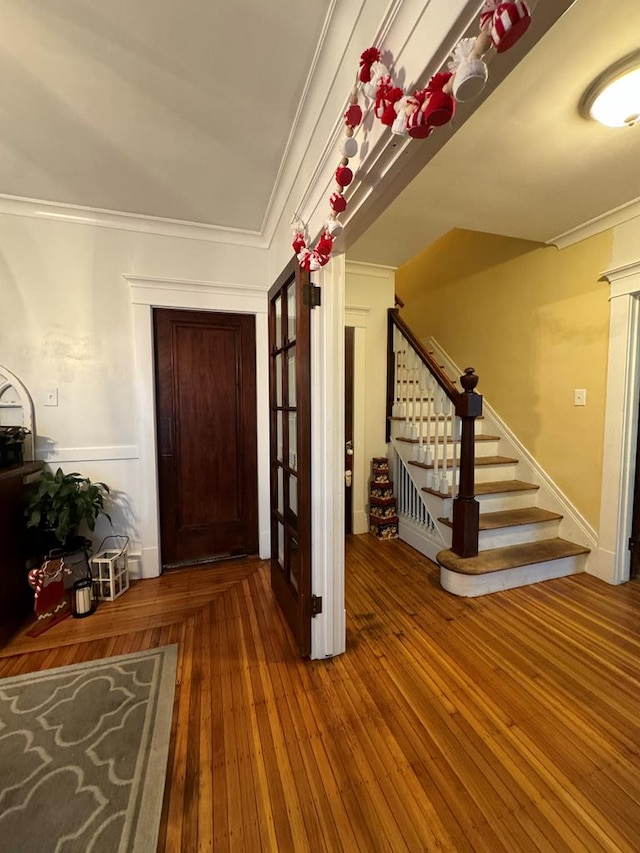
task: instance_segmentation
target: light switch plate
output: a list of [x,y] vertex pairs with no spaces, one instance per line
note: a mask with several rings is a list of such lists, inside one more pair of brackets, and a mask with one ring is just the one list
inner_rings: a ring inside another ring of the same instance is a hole
[[574,406],[586,406],[586,389],[574,389]]
[[44,405],[47,406],[58,407],[58,388],[50,388],[45,391],[45,398]]

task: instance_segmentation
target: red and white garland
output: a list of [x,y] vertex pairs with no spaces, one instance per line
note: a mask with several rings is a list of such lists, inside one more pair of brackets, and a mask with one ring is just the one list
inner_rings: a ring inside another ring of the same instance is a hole
[[344,230],[338,218],[348,205],[343,193],[355,177],[348,161],[358,153],[358,144],[353,136],[364,115],[358,101],[358,90],[361,86],[365,96],[373,101],[373,114],[395,134],[417,138],[427,138],[435,127],[446,125],[454,116],[457,102],[469,101],[480,94],[487,80],[487,68],[483,58],[492,45],[499,54],[513,46],[524,33],[531,22],[531,15],[525,0],[485,0],[480,15],[478,37],[461,39],[452,52],[447,70],[434,74],[424,89],[408,93],[394,83],[390,70],[381,60],[381,51],[375,47],[368,48],[361,55],[357,82],[349,96],[349,104],[343,116],[345,135],[340,147],[342,157],[335,172],[336,186],[329,199],[330,212],[323,225],[321,236],[314,247],[310,249],[306,226],[298,217],[294,217],[294,233],[293,248],[301,267],[306,270],[317,270],[329,261],[335,240]]

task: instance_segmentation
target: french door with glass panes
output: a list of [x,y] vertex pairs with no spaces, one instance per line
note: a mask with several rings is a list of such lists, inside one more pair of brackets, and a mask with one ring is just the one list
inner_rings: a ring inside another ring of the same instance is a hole
[[271,586],[290,627],[302,656],[310,655],[312,606],[311,587],[311,435],[310,362],[310,309],[305,294],[309,288],[309,273],[301,270],[295,257],[269,291],[270,413],[271,519]]

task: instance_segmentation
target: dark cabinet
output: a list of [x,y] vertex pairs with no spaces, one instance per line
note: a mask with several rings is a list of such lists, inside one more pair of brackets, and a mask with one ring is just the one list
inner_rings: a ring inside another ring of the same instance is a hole
[[43,462],[29,462],[20,466],[0,470],[0,645],[4,645],[8,638],[25,618],[33,605],[33,594],[27,583],[27,547],[26,527],[24,515],[25,486],[43,467]]

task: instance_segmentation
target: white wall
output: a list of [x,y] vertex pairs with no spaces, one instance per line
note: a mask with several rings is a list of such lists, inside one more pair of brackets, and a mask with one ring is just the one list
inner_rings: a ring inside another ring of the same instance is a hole
[[353,523],[353,533],[368,532],[368,484],[371,459],[375,456],[386,456],[388,450],[385,433],[386,417],[387,323],[387,311],[394,305],[395,287],[395,271],[391,268],[346,261],[345,326],[355,327],[354,426]]
[[[0,362],[21,379],[34,400],[39,457],[107,483],[117,492],[113,531],[126,533],[139,542],[139,510],[147,485],[139,473],[138,392],[135,386],[131,288],[124,275],[237,284],[267,290],[265,249],[157,235],[29,216],[0,213]],[[47,390],[58,389],[58,407],[44,406]],[[109,525],[101,524],[95,538],[110,531]],[[266,363],[266,351],[257,354]]]

